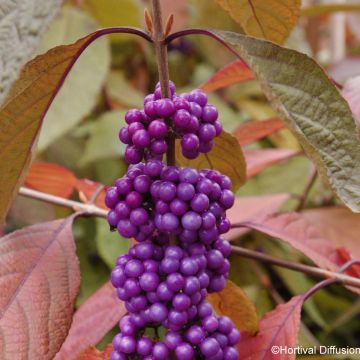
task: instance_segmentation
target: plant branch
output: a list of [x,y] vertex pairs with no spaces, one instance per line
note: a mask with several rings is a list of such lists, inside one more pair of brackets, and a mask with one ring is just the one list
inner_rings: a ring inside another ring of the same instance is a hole
[[263,253],[236,246],[232,246],[232,252],[236,254],[244,257],[269,263],[278,266],[292,270],[304,273],[311,276],[318,278],[327,279],[334,279],[343,284],[360,288],[360,279],[352,276],[345,275],[320,268],[292,262],[264,254]]
[[318,173],[315,167],[312,168],[311,174],[308,180],[303,193],[300,197],[298,206],[296,207],[296,211],[301,211],[304,207],[306,203],[310,192],[318,176]]
[[86,204],[56,196],[31,189],[24,187],[20,187],[19,194],[26,197],[46,202],[52,204],[66,207],[72,209],[76,212],[83,212],[84,215],[95,216],[106,218],[108,212],[104,209],[102,209],[93,204]]
[[[251,250],[237,246],[232,246],[232,252],[240,256],[251,259],[261,261],[292,270],[304,273],[317,278],[328,279],[335,279],[343,284],[360,288],[360,279],[352,276],[345,275],[320,268],[292,262],[264,254],[258,251]],[[66,207],[72,209],[77,212],[81,212],[85,215],[90,216],[97,216],[102,218],[106,218],[107,214],[106,210],[91,204],[86,204],[34,190],[22,186],[19,191],[19,195],[57,205]],[[352,260],[341,267],[339,271],[342,271],[359,262]]]
[[[167,45],[165,41],[165,36],[163,24],[162,12],[161,7],[160,0],[152,0],[152,12],[153,34],[152,38],[154,45],[155,49],[159,75],[159,79],[162,97],[165,98],[169,98],[171,95],[169,85],[169,73],[168,66]],[[167,165],[175,165],[175,138],[174,133],[170,130],[167,142],[168,147],[167,154]],[[171,123],[169,118],[167,122],[169,127],[171,128]]]

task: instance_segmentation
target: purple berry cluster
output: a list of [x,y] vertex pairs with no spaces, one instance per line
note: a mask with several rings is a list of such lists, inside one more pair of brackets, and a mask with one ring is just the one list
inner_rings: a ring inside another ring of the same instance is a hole
[[[202,359],[217,359],[236,360],[238,355],[234,346],[239,340],[240,334],[228,317],[224,316],[217,317],[213,312],[211,305],[206,301],[207,290],[211,283],[212,272],[208,268],[222,268],[223,274],[229,270],[228,261],[224,258],[230,254],[230,245],[226,240],[218,239],[215,245],[216,250],[207,251],[206,245],[200,243],[184,244],[180,242],[179,246],[164,244],[162,238],[158,244],[155,239],[151,241],[144,241],[133,246],[128,254],[120,256],[112,273],[111,279],[119,298],[124,301],[129,314],[120,320],[120,333],[115,337],[113,342],[115,351],[112,356],[111,360],[132,358],[157,359],[169,359],[172,354],[179,360]],[[155,340],[145,334],[145,328],[155,328],[161,326],[166,330],[165,337],[161,340]]]
[[126,126],[121,129],[119,133],[119,137],[122,142],[127,145],[125,156],[126,161],[131,164],[136,164],[143,160],[154,159],[162,160],[163,156],[167,150],[167,145],[166,140],[170,132],[176,135],[176,137],[181,139],[181,147],[183,155],[187,158],[194,159],[201,153],[207,153],[212,149],[214,138],[220,134],[222,130],[221,122],[218,119],[218,112],[215,106],[208,104],[207,95],[199,89],[194,90],[189,93],[185,93],[177,95],[175,92],[175,85],[170,81],[171,98],[161,99],[160,85],[157,85],[153,94],[146,96],[143,110],[133,109],[128,111],[125,116]]
[[[222,131],[216,109],[207,103],[207,96],[198,89],[188,94],[175,95],[175,85],[170,83],[172,99],[161,99],[160,89],[158,85],[154,93],[146,97],[143,110],[130,110],[126,115],[127,126],[120,131],[120,138],[127,146],[125,158],[131,164],[125,176],[117,180],[114,186],[108,189],[105,202],[109,208],[108,221],[113,230],[117,230],[122,237],[136,239],[138,243],[132,246],[128,253],[119,257],[111,275],[111,280],[119,298],[123,301],[128,312],[120,321],[120,332],[113,340],[114,350],[110,360],[134,359],[163,360],[173,358],[181,360],[199,359],[220,360],[238,360],[238,353],[235,346],[240,338],[240,334],[229,317],[216,315],[206,297],[208,293],[221,291],[225,287],[230,268],[228,257],[231,251],[230,244],[221,236],[231,228],[225,212],[234,204],[234,195],[231,190],[231,179],[215,170],[199,170],[164,165],[162,158],[167,149],[167,137],[171,131],[181,138],[182,153],[189,158],[194,158],[200,153],[211,150],[213,139]],[[161,338],[157,335],[160,328],[165,335]],[[150,328],[155,335],[149,333]]]

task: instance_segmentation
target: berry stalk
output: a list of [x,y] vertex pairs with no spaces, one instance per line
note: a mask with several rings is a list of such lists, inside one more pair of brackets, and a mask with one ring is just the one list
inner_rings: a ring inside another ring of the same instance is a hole
[[[152,0],[153,30],[153,40],[155,48],[157,62],[158,66],[159,80],[162,98],[169,98],[171,95],[169,84],[168,55],[167,57],[167,46],[165,42],[165,37],[160,0]],[[169,130],[169,134],[167,138],[167,142],[168,146],[167,151],[167,164],[171,166],[175,164],[175,136],[173,132]],[[171,120],[167,118],[167,123],[170,129],[171,127]]]

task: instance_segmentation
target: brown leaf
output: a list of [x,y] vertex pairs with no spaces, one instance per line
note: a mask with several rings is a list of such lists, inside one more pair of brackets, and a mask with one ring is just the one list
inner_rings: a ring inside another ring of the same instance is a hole
[[299,151],[294,150],[290,149],[265,149],[261,150],[248,150],[244,151],[247,167],[246,166],[247,174],[247,178],[252,177],[259,173],[263,170],[272,165],[288,159],[299,154]]
[[235,60],[235,61],[225,66],[212,76],[208,81],[204,83],[201,87],[205,92],[210,92],[233,85],[239,83],[255,79],[253,74],[246,64],[240,60]]
[[255,307],[244,291],[235,284],[228,280],[225,288],[220,292],[209,294],[207,298],[212,305],[215,311],[219,315],[224,315],[230,317],[236,326],[241,332],[245,332],[254,335],[258,330],[258,319]]
[[77,311],[74,316],[72,324],[68,335],[59,352],[53,360],[71,360],[76,359],[79,354],[86,349],[99,343],[103,338],[117,323],[127,311],[121,301],[117,298],[115,289],[109,281],[93,294]]
[[52,163],[40,162],[34,162],[31,167],[25,179],[25,185],[30,188],[47,193],[65,198],[69,198],[74,191],[77,180],[75,176],[71,171],[60,165]]
[[105,347],[104,351],[100,351],[98,350],[94,347],[92,347],[86,350],[75,359],[78,360],[109,360],[114,347],[110,344]]
[[272,349],[275,350],[279,347],[295,348],[297,345],[297,340],[300,323],[301,308],[304,301],[304,296],[295,296],[287,303],[278,305],[274,310],[266,314],[260,322],[259,331],[255,337],[245,334],[241,338],[238,348],[241,360],[294,360],[297,354],[277,354],[272,352]]
[[238,140],[241,146],[244,146],[261,139],[266,137],[284,128],[285,126],[284,122],[279,118],[272,118],[267,120],[259,121],[252,121],[245,123],[241,125],[234,131],[234,135]]
[[32,226],[12,233],[2,238],[0,242],[0,253],[1,257],[0,278],[1,295],[0,300],[0,352],[2,360],[16,360],[31,359],[52,360],[59,349],[66,337],[71,324],[75,299],[78,293],[80,282],[79,266],[75,251],[75,246],[71,227],[74,217],[63,219]]
[[[232,224],[258,219],[278,211],[283,204],[290,198],[290,194],[284,193],[275,194],[259,196],[240,197],[236,198],[235,202],[233,207],[227,211],[227,216]],[[227,240],[233,240],[250,231],[246,228],[233,228],[225,236]]]
[[[46,113],[72,67],[83,51],[98,37],[113,32],[124,32],[128,30],[118,29],[102,29],[83,38],[72,44],[55,47],[44,54],[37,57],[25,65],[18,79],[13,86],[4,104],[0,109],[0,173],[7,175],[3,177],[0,189],[0,222],[3,220],[30,164],[30,160],[35,147],[43,119]],[[140,33],[139,30],[133,29],[131,31]],[[146,37],[143,33],[141,36]]]
[[182,156],[179,141],[177,141],[176,158],[179,165],[192,167],[198,169],[203,169],[205,168],[218,170],[231,178],[234,192],[235,191],[246,182],[246,166],[243,154],[240,146],[235,137],[223,131],[214,141],[214,147],[208,154],[200,154],[196,159],[192,160],[187,159]]

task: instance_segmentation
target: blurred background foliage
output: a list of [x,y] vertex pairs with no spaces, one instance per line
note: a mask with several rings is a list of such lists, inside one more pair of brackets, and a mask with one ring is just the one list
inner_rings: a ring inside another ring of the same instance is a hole
[[[97,41],[89,47],[75,66],[48,113],[39,139],[37,159],[62,165],[74,172],[78,178],[85,178],[110,185],[127,170],[123,157],[124,148],[118,140],[118,130],[123,125],[124,114],[129,108],[142,106],[143,97],[152,90],[157,81],[156,63],[151,45],[139,38],[128,35],[114,35]],[[42,53],[56,45],[70,43],[100,27],[122,25],[143,27],[143,11],[149,2],[138,0],[70,0],[64,2],[61,12],[48,29],[37,52]],[[345,289],[331,288],[319,292],[305,303],[300,344],[351,345],[359,345],[360,331],[359,319],[360,300]],[[129,249],[130,242],[109,231],[107,224],[103,219],[78,219],[74,228],[82,276],[81,292],[78,301],[78,306],[107,280],[116,257]],[[337,63],[332,62],[331,41],[331,15],[301,19],[285,45],[312,55],[326,67],[338,82],[344,82],[348,77],[360,72],[359,20],[360,16],[354,13],[346,28],[346,53],[350,56]],[[243,288],[255,303],[259,316],[274,308],[275,304],[306,290],[316,282],[306,275],[253,262],[233,254],[232,259],[231,279]],[[191,36],[174,41],[169,48],[170,77],[176,84],[179,92],[199,86],[205,82],[220,68],[234,60],[233,55],[208,38]],[[278,193],[291,193],[290,199],[283,207],[288,210],[294,209],[313,170],[311,162],[303,154],[268,168],[252,178],[238,192],[239,197]],[[209,94],[210,102],[218,107],[225,129],[230,132],[246,121],[259,121],[276,116],[263,95],[257,81],[250,81]],[[189,27],[209,27],[241,32],[241,28],[215,2],[206,0],[163,0],[165,14],[175,13],[174,31]],[[11,210],[7,231],[26,225],[54,219],[68,214],[69,210],[33,200],[18,198]],[[303,256],[283,244],[258,234],[250,233],[237,241],[243,245],[294,261],[306,261]],[[246,148],[250,149],[281,148],[299,150],[299,144],[288,130],[283,130]],[[318,179],[310,194],[309,207],[316,207],[335,203],[331,193]],[[109,336],[102,343],[110,342]]]

